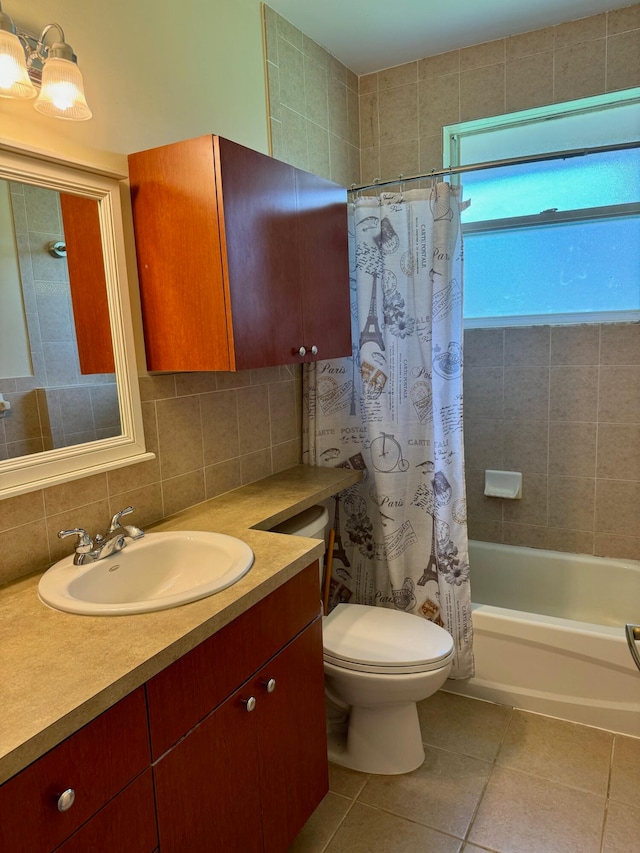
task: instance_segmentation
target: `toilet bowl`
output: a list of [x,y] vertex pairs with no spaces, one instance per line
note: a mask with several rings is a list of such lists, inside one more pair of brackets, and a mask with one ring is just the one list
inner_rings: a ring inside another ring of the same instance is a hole
[[[418,768],[425,759],[416,703],[436,692],[444,683],[452,667],[454,649],[452,636],[442,628],[420,617],[400,611],[366,605],[340,603],[323,619],[323,632],[325,684],[328,706],[328,753],[330,761],[357,771],[386,775],[407,773]],[[314,506],[275,528],[279,532],[324,539],[329,514],[324,506]],[[342,717],[344,725],[335,724]]]

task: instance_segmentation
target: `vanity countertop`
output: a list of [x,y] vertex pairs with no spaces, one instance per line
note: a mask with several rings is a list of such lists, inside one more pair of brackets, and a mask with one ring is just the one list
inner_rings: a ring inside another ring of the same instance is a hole
[[340,468],[321,468],[299,465],[190,508],[146,529],[151,532],[173,530],[211,530],[236,536],[248,543],[256,555],[252,569],[234,585],[202,600],[167,610],[129,616],[107,617],[79,616],[56,611],[40,602],[36,593],[40,574],[17,581],[0,592],[0,783],[6,780],[279,587],[321,555],[323,546],[315,540],[267,532],[274,526],[310,506],[356,483],[361,472]]

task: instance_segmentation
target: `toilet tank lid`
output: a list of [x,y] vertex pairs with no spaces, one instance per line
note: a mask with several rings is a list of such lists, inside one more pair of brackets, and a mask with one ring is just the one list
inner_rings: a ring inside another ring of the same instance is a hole
[[312,538],[323,538],[324,534],[324,530],[328,524],[329,518],[327,508],[321,505],[314,505],[271,529],[275,532]]
[[323,620],[323,641],[325,651],[335,657],[361,663],[375,663],[385,665],[408,665],[425,664],[445,659],[453,652],[453,639],[447,631],[422,617],[391,609],[372,606],[341,603]]

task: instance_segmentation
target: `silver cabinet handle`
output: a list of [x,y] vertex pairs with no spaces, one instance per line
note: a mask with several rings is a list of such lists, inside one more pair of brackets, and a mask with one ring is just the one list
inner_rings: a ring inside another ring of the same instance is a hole
[[307,351],[305,347],[303,346],[302,346],[298,349],[297,353],[300,357],[304,357],[306,355]]
[[59,812],[66,812],[72,807],[75,801],[75,792],[73,788],[68,788],[59,795],[57,801],[57,808]]
[[315,345],[313,345],[310,350],[311,354],[315,356],[316,355],[318,354],[318,347]]
[[627,641],[632,657],[638,669],[640,670],[640,654],[636,645],[636,642],[640,641],[640,626],[637,625],[627,624],[625,629]]
[[247,699],[240,701],[245,705],[247,712],[251,712],[255,709],[256,705],[256,698],[252,696]]
[[276,687],[276,683],[275,679],[272,678],[267,681],[264,681],[263,684],[265,688],[267,693],[272,693],[275,691]]

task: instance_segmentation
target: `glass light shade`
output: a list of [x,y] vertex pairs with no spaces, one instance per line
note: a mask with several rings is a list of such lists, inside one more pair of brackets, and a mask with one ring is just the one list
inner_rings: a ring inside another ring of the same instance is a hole
[[37,100],[34,105],[39,112],[48,116],[78,121],[90,119],[92,115],[85,98],[82,75],[76,63],[63,58],[51,57],[45,61],[42,73],[42,86]]
[[6,30],[0,28],[0,97],[27,99],[35,97],[37,91],[28,76],[24,50],[17,36]]

